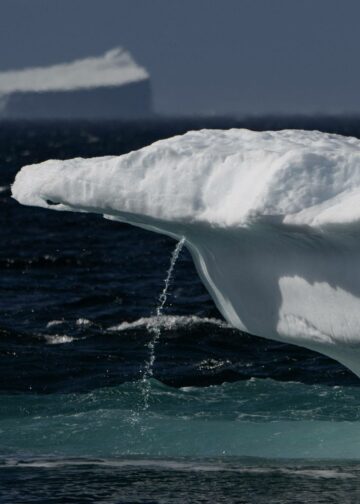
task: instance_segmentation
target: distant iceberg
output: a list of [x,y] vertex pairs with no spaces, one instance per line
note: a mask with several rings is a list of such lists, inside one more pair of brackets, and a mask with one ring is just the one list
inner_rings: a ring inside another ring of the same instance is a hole
[[167,234],[177,239],[184,236],[200,276],[226,320],[233,326],[253,334],[299,345],[321,352],[341,362],[360,376],[360,140],[323,133],[288,130],[276,132],[257,132],[233,129],[228,131],[203,130],[159,141],[138,151],[121,156],[62,161],[52,160],[23,168],[18,174],[12,189],[14,198],[21,203],[59,210],[101,213],[106,217]]
[[137,64],[128,52],[121,48],[115,48],[102,56],[83,59],[46,67],[29,68],[4,72],[0,72],[0,118],[90,118],[95,117],[110,118],[141,116],[146,116],[152,112],[152,103],[150,79],[149,75],[145,69]]

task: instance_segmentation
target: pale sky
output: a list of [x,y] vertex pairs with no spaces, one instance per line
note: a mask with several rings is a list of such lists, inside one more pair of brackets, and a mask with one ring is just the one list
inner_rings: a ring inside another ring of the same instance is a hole
[[120,44],[130,51],[139,64],[145,66],[151,76],[156,112],[168,114],[232,114],[303,113],[360,113],[360,0],[0,0],[0,70],[27,66],[52,64],[92,55],[98,55]]

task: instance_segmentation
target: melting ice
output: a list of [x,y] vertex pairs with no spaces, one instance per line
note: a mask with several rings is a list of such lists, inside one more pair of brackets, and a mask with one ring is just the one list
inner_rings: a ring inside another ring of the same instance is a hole
[[117,157],[111,156],[91,159],[53,160],[22,168],[12,188],[13,195],[20,203],[59,210],[101,213],[106,217],[167,234],[177,239],[184,237],[203,281],[226,320],[235,327],[260,336],[297,344],[333,357],[360,375],[360,271],[358,267],[360,247],[360,140],[325,133],[288,130],[276,132],[258,132],[234,129],[229,131],[203,130],[159,141],[138,151]]

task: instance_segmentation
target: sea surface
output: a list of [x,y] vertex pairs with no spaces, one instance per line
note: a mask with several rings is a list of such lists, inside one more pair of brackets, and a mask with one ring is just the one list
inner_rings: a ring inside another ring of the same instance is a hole
[[10,185],[21,166],[52,158],[88,157],[129,152],[162,138],[204,127],[250,127],[258,130],[291,127],[329,131],[360,137],[360,118],[266,118],[244,120],[207,118],[180,120],[165,119],[134,123],[114,122],[46,122],[0,123],[0,503],[214,503],[360,503],[360,381],[338,363],[313,352],[242,333],[227,326],[199,279],[187,250],[179,246],[170,238],[91,215],[57,212],[21,206],[10,197]]

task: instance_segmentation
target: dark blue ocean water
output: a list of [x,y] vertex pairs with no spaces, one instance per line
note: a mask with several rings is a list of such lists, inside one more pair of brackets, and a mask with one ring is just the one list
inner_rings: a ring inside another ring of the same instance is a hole
[[[155,316],[175,242],[169,238],[90,215],[52,212],[18,205],[10,196],[9,186],[20,166],[52,158],[87,157],[128,152],[162,138],[196,128],[246,126],[258,129],[289,127],[316,128],[360,137],[360,121],[356,119],[265,119],[239,122],[223,119],[178,121],[166,120],[141,123],[0,123],[0,503],[112,503],[189,502],[300,503],[360,502],[360,389],[358,379],[338,364],[310,351],[244,334],[227,326],[200,282],[187,250],[183,249],[176,264],[162,317]],[[143,380],[155,332],[159,335],[151,379]]]

